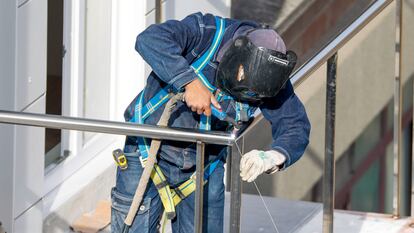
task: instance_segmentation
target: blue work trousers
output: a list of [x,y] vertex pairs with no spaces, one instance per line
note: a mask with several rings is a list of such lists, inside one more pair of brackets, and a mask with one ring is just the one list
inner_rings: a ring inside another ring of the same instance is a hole
[[[142,173],[143,169],[139,160],[139,151],[125,154],[128,162],[128,168],[124,170],[117,169],[116,185],[112,190],[111,196],[112,200],[112,214],[111,228],[113,233],[120,233],[122,228],[124,220],[127,214]],[[203,227],[203,232],[210,233],[218,233],[223,232],[224,198],[224,185],[223,181],[224,171],[224,166],[223,161],[220,161],[215,171],[209,178],[208,183],[204,186]],[[152,181],[150,180],[141,205],[129,232],[134,233],[153,233],[158,232],[159,224],[163,211],[163,206],[157,190]],[[194,233],[194,227],[195,191],[192,194],[179,203],[176,207],[176,217],[171,221],[173,233]],[[193,171],[182,170],[167,161],[160,159],[158,164],[166,177],[169,183],[177,186],[181,183],[189,179]]]

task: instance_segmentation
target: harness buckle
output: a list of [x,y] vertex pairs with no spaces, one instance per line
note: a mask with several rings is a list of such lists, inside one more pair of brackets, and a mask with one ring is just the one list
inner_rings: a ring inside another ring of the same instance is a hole
[[155,185],[157,189],[158,190],[159,190],[167,186],[168,186],[168,184],[166,180],[161,180],[163,181],[157,184],[155,184]]
[[128,167],[127,159],[125,155],[121,149],[117,149],[113,151],[112,154],[115,161],[115,162],[120,169],[123,170],[127,169]]
[[142,156],[139,156],[139,159],[142,167],[145,168],[145,163],[146,165],[147,158],[143,158]]
[[186,197],[181,190],[177,187],[178,188],[174,188],[174,190],[178,196],[179,196],[181,200],[185,199]]

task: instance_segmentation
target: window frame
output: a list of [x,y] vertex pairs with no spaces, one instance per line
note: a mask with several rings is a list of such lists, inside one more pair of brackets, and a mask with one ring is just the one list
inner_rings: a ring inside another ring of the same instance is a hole
[[[110,105],[109,119],[123,122],[123,111],[131,101],[145,85],[145,63],[134,49],[135,39],[139,32],[146,28],[146,1],[124,0],[122,1],[111,1],[111,7],[110,12],[111,16],[110,61]],[[73,187],[66,187],[65,180],[70,183],[77,179],[75,174],[85,168],[89,171],[89,178],[97,176],[100,170],[93,163],[94,159],[102,156],[108,148],[115,145],[122,146],[125,136],[100,134],[82,147],[82,132],[62,130],[62,138],[61,145],[62,151],[68,148],[72,154],[46,173],[44,177],[44,201],[55,206],[64,201],[68,193],[74,192]],[[83,89],[83,84],[79,80],[83,80],[84,66],[84,57],[78,56],[84,53],[85,13],[86,8],[85,1],[64,0],[64,11],[63,40],[64,46],[62,92],[62,115],[77,117],[82,116],[83,103],[79,99],[80,93]],[[44,213],[48,213],[47,205]]]
[[[85,65],[86,7],[86,1],[76,1],[64,0],[64,9],[63,38],[64,50],[62,74],[62,116],[83,117],[84,113],[84,92]],[[117,136],[105,134],[96,134],[84,144],[83,139],[83,132],[70,130],[61,130],[61,155],[65,158],[57,163],[45,168],[45,186],[44,190],[45,194],[50,192],[96,156],[102,151],[117,140]],[[108,119],[113,121],[117,113],[113,111],[115,109],[116,91],[112,86],[109,90],[110,102]],[[111,39],[110,50],[110,84],[115,82],[112,70],[114,69],[113,44]],[[114,32],[111,27],[109,36],[113,37]],[[113,3],[110,3],[110,10],[112,14]],[[111,25],[113,20],[111,16]]]

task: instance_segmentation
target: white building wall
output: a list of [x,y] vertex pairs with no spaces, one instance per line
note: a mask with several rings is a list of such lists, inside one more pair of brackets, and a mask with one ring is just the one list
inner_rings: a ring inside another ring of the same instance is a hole
[[15,220],[14,225],[14,230],[10,232],[19,233],[38,233],[43,232],[42,229],[42,202],[38,202],[33,206],[26,210],[26,212],[21,216]]
[[[14,216],[15,219],[20,218],[21,215],[27,215],[26,210],[41,201],[43,194],[44,182],[44,138],[45,132],[43,128],[23,126],[16,126],[14,134],[14,157],[15,161],[14,166]],[[45,96],[43,96],[30,105],[24,112],[39,113],[44,113],[45,105]],[[42,209],[40,205],[40,209],[36,209],[37,213],[41,213]],[[41,215],[36,218],[42,218],[42,215]]]
[[[46,74],[46,55],[47,33],[47,0],[32,0],[18,7],[17,12],[17,24],[16,65],[15,110],[24,112],[45,113]],[[15,131],[14,154],[15,159],[14,174],[15,197],[14,201],[15,219],[19,216],[27,209],[33,205],[41,199],[43,193],[44,161],[44,136],[45,132],[43,128],[17,126]]]
[[[16,30],[15,26],[16,10],[16,2],[12,0],[8,0],[4,1],[0,1],[0,29],[2,32],[0,35],[0,109],[14,110],[14,81],[15,71],[14,67]],[[14,140],[13,135],[15,126],[10,125],[0,124],[0,147],[1,151],[0,156],[0,169],[1,173],[0,178],[0,233],[3,230],[8,232],[12,232],[13,220],[13,168],[13,147],[9,146],[12,145]]]
[[[44,113],[45,104],[44,100],[46,73],[46,0],[33,0],[31,1],[2,1],[0,9],[2,33],[0,37],[1,47],[0,60],[1,80],[0,109],[30,112]],[[0,220],[6,232],[12,232],[16,225],[15,221],[19,221],[19,226],[28,225],[35,232],[41,232],[41,224],[33,224],[32,219],[42,219],[40,202],[42,193],[43,169],[43,155],[44,133],[43,129],[18,126],[2,125],[0,132],[0,145],[2,152],[0,159],[0,185],[1,189],[0,196]]]
[[21,111],[38,99],[41,95],[45,94],[46,88],[46,56],[47,34],[47,0],[36,0],[32,1],[28,1],[18,7],[17,10],[16,59],[16,73],[15,108],[17,111]]

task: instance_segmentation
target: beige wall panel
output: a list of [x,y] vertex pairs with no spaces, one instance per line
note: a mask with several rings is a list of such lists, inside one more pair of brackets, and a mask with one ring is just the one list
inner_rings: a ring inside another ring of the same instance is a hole
[[355,139],[381,110],[392,98],[394,89],[395,39],[395,4],[392,3],[376,18],[338,52],[337,103],[336,136],[335,150],[338,155],[344,152]]
[[320,177],[323,169],[323,161],[325,137],[325,118],[326,86],[326,65],[323,65],[304,82],[295,91],[299,98],[304,102],[309,119],[312,125],[310,139],[310,143],[303,157],[295,164],[284,172],[277,174],[275,181],[278,184],[274,187],[281,187],[276,189],[274,195],[281,197],[295,199],[301,199],[309,190]]
[[414,28],[413,24],[414,20],[414,0],[404,0],[403,3],[403,10],[402,41],[402,78],[405,84],[408,78],[414,75],[414,36]]

